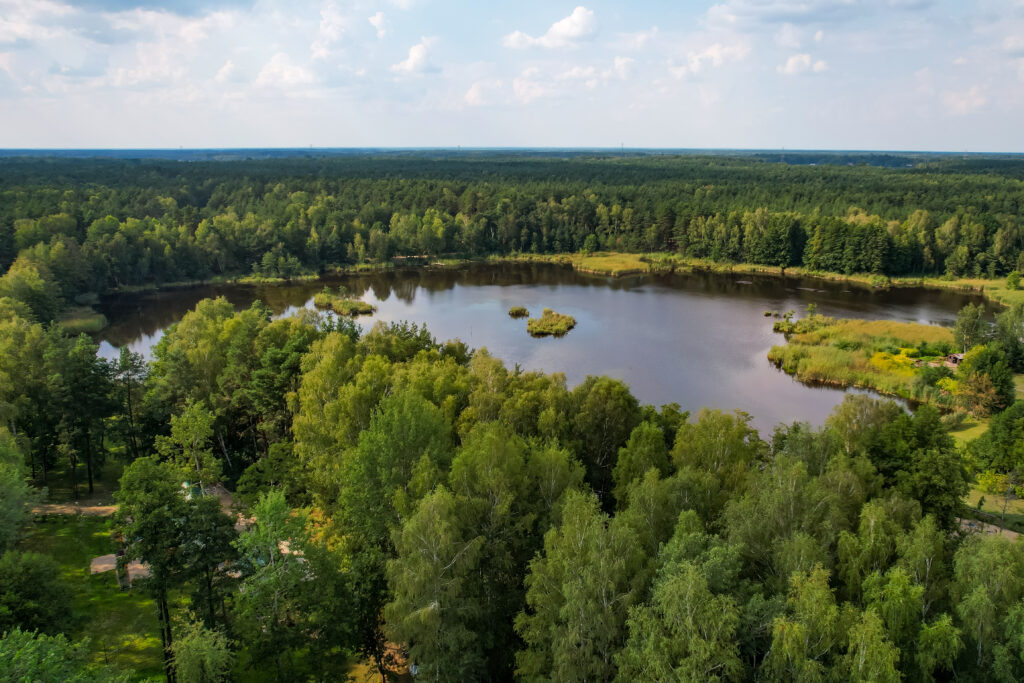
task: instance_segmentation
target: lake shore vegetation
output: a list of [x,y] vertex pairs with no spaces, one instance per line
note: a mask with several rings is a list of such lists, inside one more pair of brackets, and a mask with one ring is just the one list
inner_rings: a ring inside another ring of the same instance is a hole
[[569,315],[558,313],[548,308],[543,308],[542,315],[538,318],[530,318],[527,322],[527,330],[531,336],[537,337],[548,336],[562,337],[575,327],[576,321],[574,317]]
[[767,357],[784,371],[805,382],[869,388],[884,394],[947,407],[952,406],[952,396],[937,385],[942,379],[952,377],[953,373],[946,365],[947,356],[952,352],[954,339],[951,329],[936,326],[888,321],[873,321],[838,319],[817,315],[812,315],[796,320],[781,320],[774,323],[773,329],[785,336],[787,344],[772,346]]
[[327,286],[321,291],[315,295],[313,301],[315,307],[330,310],[342,316],[351,317],[362,315],[371,315],[376,311],[376,307],[369,303],[361,300],[348,298],[343,291],[334,292]]
[[528,317],[530,314],[528,309],[525,306],[517,305],[511,307],[508,312],[509,316],[513,318],[519,318]]

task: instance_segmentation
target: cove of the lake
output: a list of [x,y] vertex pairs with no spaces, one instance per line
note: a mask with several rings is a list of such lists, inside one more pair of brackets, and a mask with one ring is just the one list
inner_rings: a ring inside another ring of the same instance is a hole
[[[583,274],[555,264],[474,264],[454,269],[428,268],[399,270],[274,285],[213,285],[111,297],[101,307],[112,324],[97,335],[101,355],[110,358],[124,345],[147,356],[164,331],[203,298],[224,296],[239,309],[261,299],[278,316],[288,315],[303,307],[312,308],[312,297],[325,285],[344,285],[352,295],[378,306],[376,315],[357,319],[366,330],[377,321],[407,321],[425,324],[438,340],[459,338],[472,348],[485,348],[511,368],[564,373],[571,388],[588,376],[602,374],[624,380],[641,402],[657,405],[675,402],[694,413],[702,407],[747,411],[765,437],[776,423],[800,420],[819,425],[842,399],[843,390],[803,385],[775,368],[765,357],[770,347],[785,340],[772,331],[773,318],[764,316],[765,311],[804,311],[811,302],[822,315],[952,325],[960,308],[981,298],[957,292],[911,288],[875,290],[840,282],[765,276],[695,273],[607,278]],[[526,331],[526,321],[509,318],[509,307],[523,304],[536,316],[546,307],[576,317],[577,327],[563,338],[531,338]]]

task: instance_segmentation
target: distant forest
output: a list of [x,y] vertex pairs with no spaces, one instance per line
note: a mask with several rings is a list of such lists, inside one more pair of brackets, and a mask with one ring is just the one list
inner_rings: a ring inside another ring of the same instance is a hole
[[[587,155],[579,154],[435,152],[197,161],[150,159],[5,158],[0,163],[0,269],[18,263],[2,288],[10,294],[32,288],[36,280],[53,282],[64,299],[118,287],[249,274],[282,278],[365,262],[380,263],[396,256],[470,256],[610,250],[629,252],[674,252],[689,257],[846,273],[996,277],[1024,267],[1024,160],[1011,157],[964,157],[791,153],[787,164],[784,153],[749,155]],[[60,303],[40,301],[43,310]]]

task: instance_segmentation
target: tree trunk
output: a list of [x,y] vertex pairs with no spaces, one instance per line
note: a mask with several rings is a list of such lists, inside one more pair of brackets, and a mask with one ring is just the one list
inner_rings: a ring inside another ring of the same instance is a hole
[[129,430],[129,441],[133,457],[136,460],[139,456],[136,438],[136,431],[130,380],[125,380],[126,396],[126,400],[128,416]]
[[223,436],[219,430],[217,430],[217,437],[219,442],[226,461],[229,467],[233,472],[233,467],[230,456],[228,452],[224,441]]
[[175,683],[175,672],[173,662],[173,650],[172,652],[173,638],[171,628],[169,611],[167,600],[166,591],[162,590],[158,597],[158,614],[161,625],[161,633],[163,648],[164,667],[166,678],[168,683]]
[[94,492],[93,458],[91,443],[91,437],[88,428],[85,433],[85,450],[87,470],[88,486],[88,491],[91,496]]
[[205,570],[207,598],[207,609],[209,617],[209,628],[215,628],[215,617],[212,581],[212,575],[209,566],[205,566]]
[[73,495],[75,502],[79,499],[77,475],[77,457],[74,455],[70,455],[69,460],[70,461]]

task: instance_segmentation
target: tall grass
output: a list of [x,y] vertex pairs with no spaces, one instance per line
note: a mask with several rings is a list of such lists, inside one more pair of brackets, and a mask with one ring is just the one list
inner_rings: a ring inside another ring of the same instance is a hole
[[837,320],[817,315],[796,321],[778,321],[774,329],[785,334],[788,344],[773,346],[767,357],[786,372],[803,381],[845,386],[871,388],[881,393],[944,406],[949,405],[951,398],[926,381],[915,361],[940,356],[947,351],[953,340],[951,331],[941,327],[891,321]]

